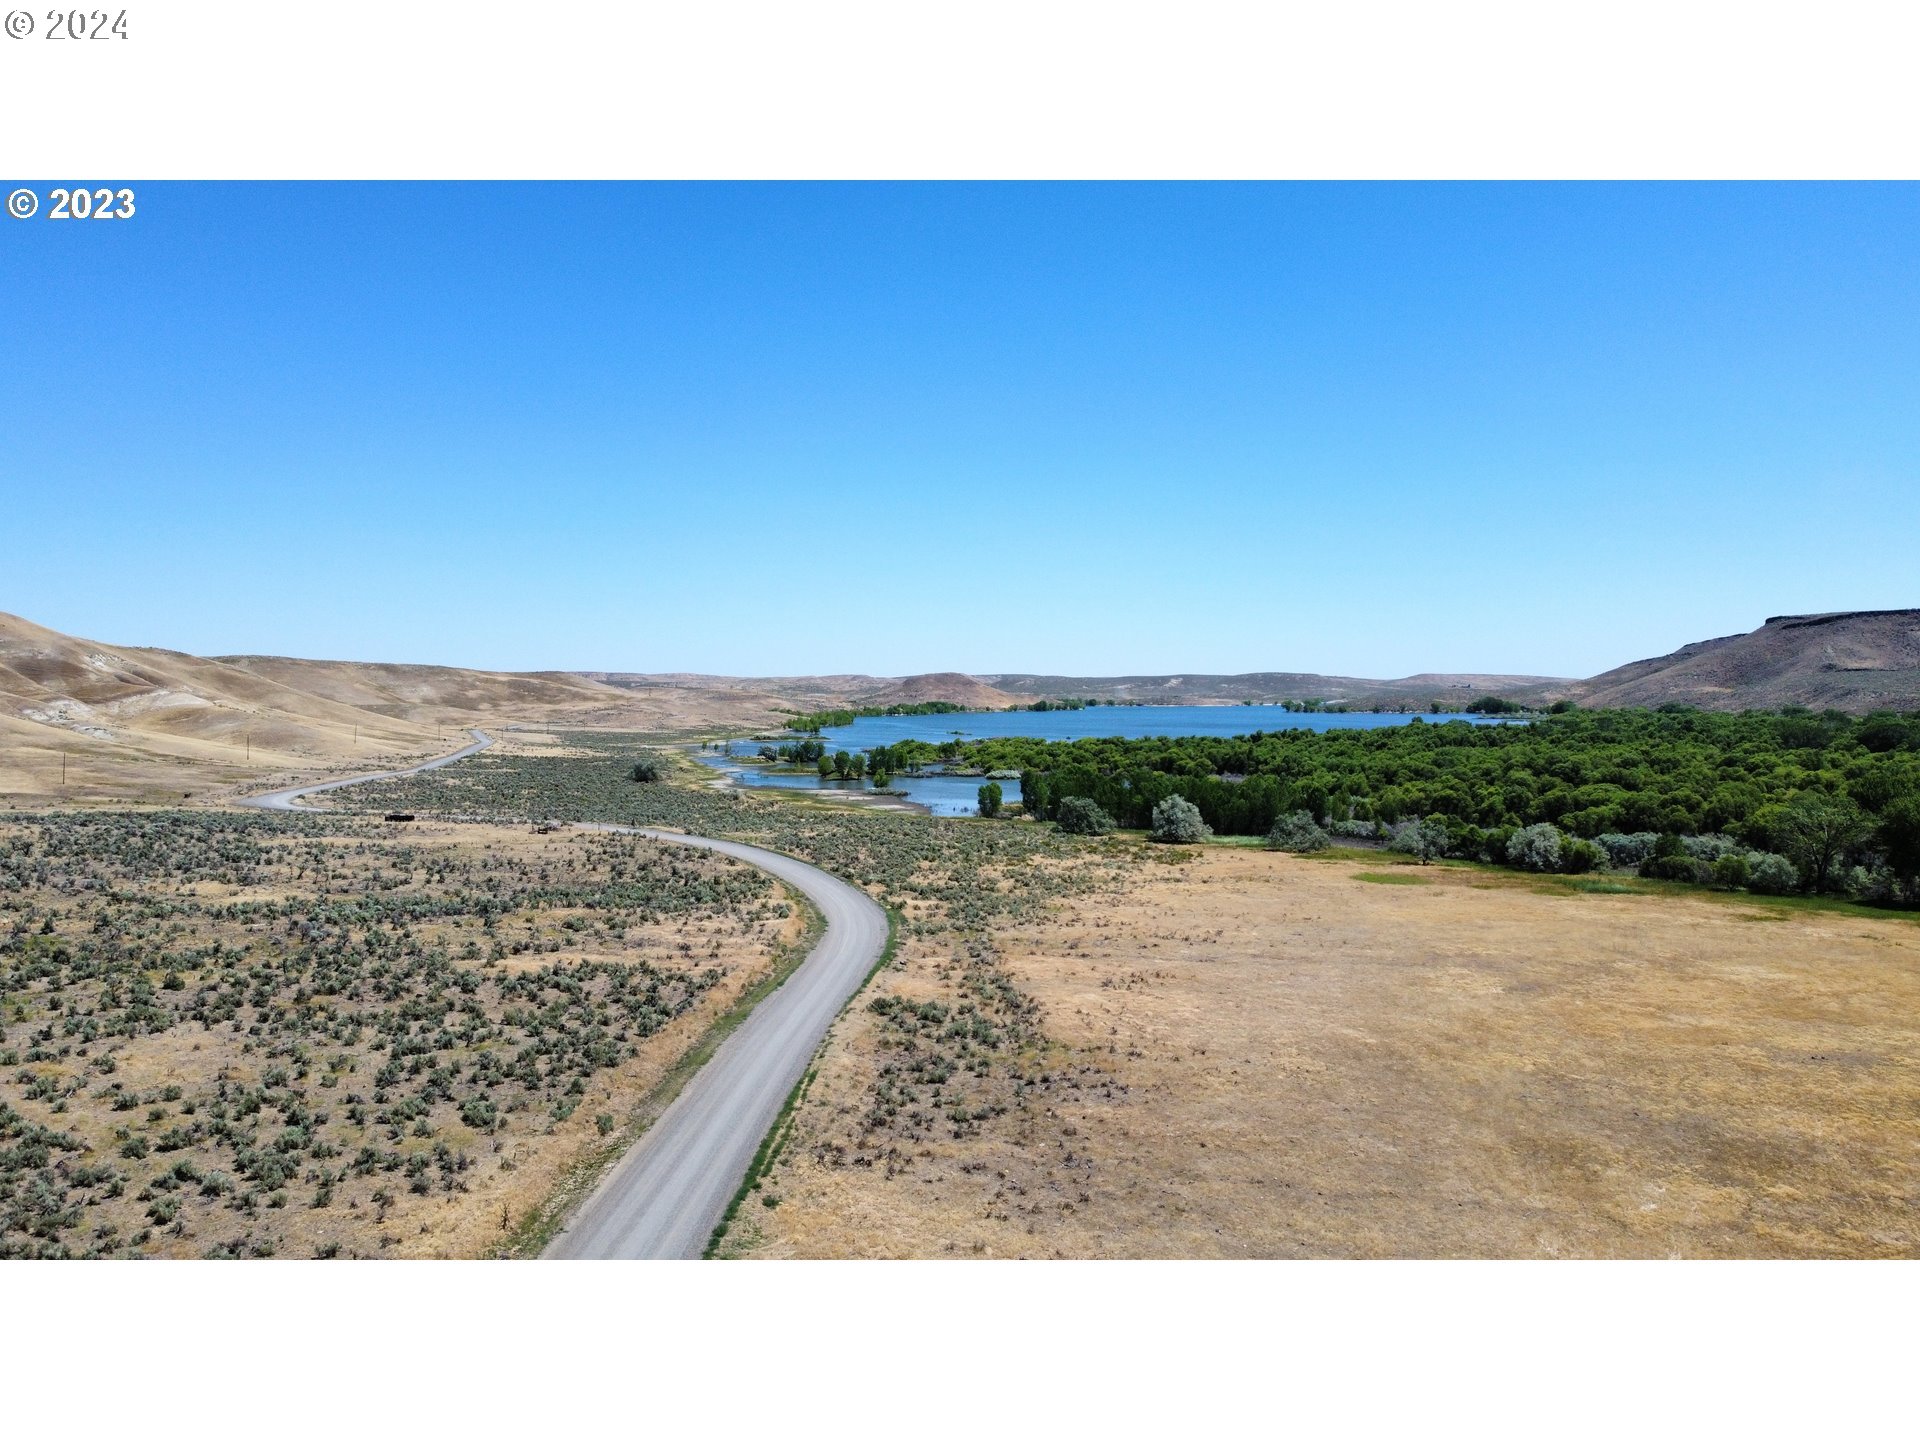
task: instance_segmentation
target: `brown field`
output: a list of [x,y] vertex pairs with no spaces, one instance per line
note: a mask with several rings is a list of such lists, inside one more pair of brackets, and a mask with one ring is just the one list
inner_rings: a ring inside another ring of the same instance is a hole
[[[0,1255],[481,1256],[526,1226],[576,1165],[603,1152],[670,1068],[803,932],[806,912],[762,872],[725,858],[629,837],[532,833],[524,827],[428,824],[398,828],[342,818],[83,814],[0,821]],[[507,900],[489,924],[475,896]],[[394,906],[378,916],[354,908],[374,899]]]
[[[1211,847],[1180,863],[1144,866],[1123,896],[1067,902],[1059,920],[1002,932],[997,954],[908,954],[869,991],[889,1013],[861,1004],[840,1022],[738,1249],[757,1256],[1388,1257],[1880,1257],[1920,1255],[1920,924],[1908,917],[1700,895],[1583,893],[1570,885],[1457,866],[1422,868]],[[897,1008],[898,998],[947,1004],[1000,976],[1037,1007],[999,1037],[966,1042]]]

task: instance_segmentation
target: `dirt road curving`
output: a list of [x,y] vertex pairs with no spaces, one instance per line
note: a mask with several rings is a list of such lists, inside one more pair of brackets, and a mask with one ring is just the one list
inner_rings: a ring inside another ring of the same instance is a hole
[[[826,922],[825,933],[804,962],[722,1043],[665,1112],[584,1202],[546,1251],[548,1259],[699,1259],[779,1111],[834,1020],[874,968],[887,943],[888,923],[883,909],[860,889],[801,860],[738,842],[628,826],[596,825],[588,827],[717,851],[757,866],[799,890],[818,908]],[[488,747],[492,738],[474,729],[474,744],[418,766],[285,789],[238,802],[256,808],[295,811],[308,795],[445,766]]]

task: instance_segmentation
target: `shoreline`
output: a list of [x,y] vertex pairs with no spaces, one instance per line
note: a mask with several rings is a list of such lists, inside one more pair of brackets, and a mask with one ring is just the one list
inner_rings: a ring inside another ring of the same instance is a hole
[[935,817],[932,808],[899,795],[881,794],[870,791],[835,790],[817,787],[785,786],[757,786],[741,783],[737,778],[744,770],[713,765],[695,758],[694,745],[680,747],[703,768],[714,772],[713,778],[707,782],[709,788],[755,793],[806,796],[815,801],[840,802],[855,808],[883,810]]

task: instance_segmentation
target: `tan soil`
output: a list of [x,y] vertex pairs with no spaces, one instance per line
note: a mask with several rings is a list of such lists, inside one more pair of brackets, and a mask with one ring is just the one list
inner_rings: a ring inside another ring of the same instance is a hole
[[[1912,918],[1775,905],[1728,897],[1580,893],[1565,884],[1452,866],[1389,872],[1421,883],[1377,884],[1355,878],[1383,865],[1211,847],[1184,864],[1145,867],[1124,899],[1078,903],[1061,921],[1000,936],[1004,968],[1042,1007],[1053,1052],[1033,1058],[1055,1078],[966,1139],[932,1133],[888,1158],[863,1128],[879,1063],[880,1022],[864,1009],[843,1019],[776,1174],[778,1207],[753,1213],[758,1256],[1551,1257],[1913,1256],[1920,1253],[1920,926]],[[912,956],[873,993],[939,993],[937,957]]]

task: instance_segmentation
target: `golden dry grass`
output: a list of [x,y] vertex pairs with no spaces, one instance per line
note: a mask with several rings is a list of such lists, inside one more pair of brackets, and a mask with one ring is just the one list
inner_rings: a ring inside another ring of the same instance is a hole
[[[1145,867],[1124,899],[1078,904],[1061,922],[1001,936],[1004,970],[1043,1007],[1045,1040],[1021,1063],[1051,1077],[964,1140],[934,1130],[893,1159],[864,1127],[886,1027],[868,1010],[843,1019],[779,1171],[778,1208],[755,1214],[760,1255],[1633,1257],[1910,1256],[1920,1252],[1920,923],[1844,909],[1806,911],[1703,896],[1586,894],[1501,873],[1445,867],[1406,872],[1427,883],[1384,886],[1355,878],[1382,866],[1215,848],[1182,865]],[[937,993],[936,959],[915,956],[879,992]]]

